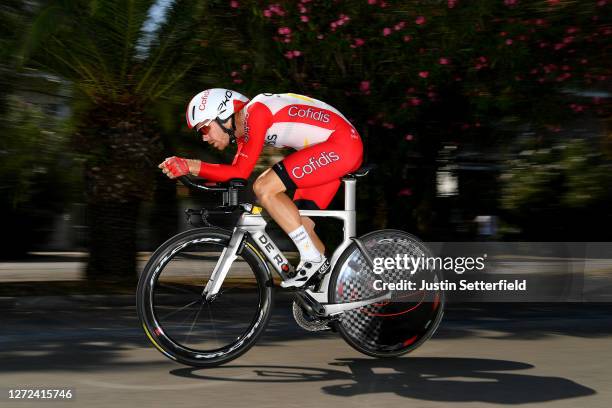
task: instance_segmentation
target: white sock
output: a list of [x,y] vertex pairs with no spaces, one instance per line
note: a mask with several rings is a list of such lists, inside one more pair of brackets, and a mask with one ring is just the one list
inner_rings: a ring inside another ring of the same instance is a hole
[[303,225],[288,234],[289,236],[295,244],[299,251],[301,259],[301,261],[306,261],[319,262],[323,259],[323,255],[317,250],[314,244],[308,234]]

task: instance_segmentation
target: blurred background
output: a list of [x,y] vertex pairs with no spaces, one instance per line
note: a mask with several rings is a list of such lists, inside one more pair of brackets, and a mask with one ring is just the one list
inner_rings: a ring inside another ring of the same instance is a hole
[[[330,103],[350,118],[366,143],[366,161],[379,167],[358,185],[359,232],[382,228],[404,229],[428,241],[612,241],[612,2],[605,0],[500,0],[478,1],[454,0],[393,1],[370,0],[104,1],[36,1],[4,0],[0,6],[0,215],[3,232],[0,259],[23,260],[60,253],[83,258],[88,281],[136,280],[138,251],[150,251],[181,229],[187,228],[182,211],[216,202],[216,197],[194,196],[163,176],[156,167],[166,156],[177,155],[216,162],[230,162],[234,152],[217,153],[206,147],[185,125],[184,109],[191,96],[208,87],[228,87],[251,97],[263,92],[305,94]],[[264,152],[253,177],[282,157]],[[324,238],[338,234],[337,224],[320,226]],[[341,191],[333,206],[342,204]]]

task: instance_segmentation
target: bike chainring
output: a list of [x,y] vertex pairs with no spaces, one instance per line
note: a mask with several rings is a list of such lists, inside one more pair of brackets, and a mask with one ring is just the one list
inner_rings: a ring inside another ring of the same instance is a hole
[[292,305],[293,312],[293,316],[297,324],[302,328],[308,331],[313,331],[311,332],[329,330],[330,328],[328,324],[330,322],[313,318],[307,315],[301,307],[294,301]]

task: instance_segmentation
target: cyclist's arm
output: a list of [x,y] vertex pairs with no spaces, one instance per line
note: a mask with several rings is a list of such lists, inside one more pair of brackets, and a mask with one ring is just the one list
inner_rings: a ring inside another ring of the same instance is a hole
[[238,142],[238,150],[231,165],[216,164],[201,162],[198,172],[198,176],[210,181],[226,181],[233,178],[248,178],[254,167],[260,154],[264,144],[265,133],[271,123],[272,115],[269,109],[264,105],[260,103],[256,103],[249,107],[246,117],[246,127],[245,132],[246,140]]

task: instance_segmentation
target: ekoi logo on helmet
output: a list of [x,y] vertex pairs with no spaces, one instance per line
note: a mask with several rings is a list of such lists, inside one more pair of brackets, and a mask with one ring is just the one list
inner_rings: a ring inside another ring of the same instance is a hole
[[223,114],[226,110],[227,108],[227,104],[230,100],[233,94],[234,93],[230,90],[226,90],[224,97],[224,98],[220,103],[217,109],[217,110],[219,114]]
[[291,174],[297,179],[300,179],[307,175],[308,175],[321,168],[341,159],[336,152],[331,151],[329,152],[323,152],[317,157],[310,157],[310,158],[306,165],[295,167],[291,170]]

